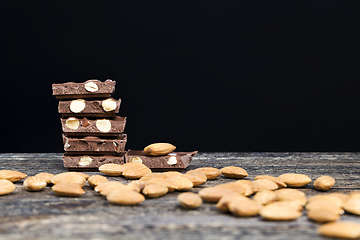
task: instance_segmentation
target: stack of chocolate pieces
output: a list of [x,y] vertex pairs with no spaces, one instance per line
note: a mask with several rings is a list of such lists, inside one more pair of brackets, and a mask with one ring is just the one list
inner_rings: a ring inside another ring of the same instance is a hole
[[63,156],[64,165],[67,169],[88,170],[97,170],[99,166],[108,163],[113,163],[124,164],[125,148],[127,140],[127,135],[123,133],[126,123],[126,118],[118,116],[121,100],[110,98],[115,89],[116,81],[108,80],[102,82],[98,80],[89,80],[83,83],[77,83],[71,82],[52,85],[53,95],[59,100],[58,111],[62,115],[61,122],[63,133],[63,140],[65,153]]
[[102,164],[112,163],[121,164],[135,161],[140,162],[153,170],[163,171],[170,170],[182,171],[189,165],[193,156],[198,152],[171,152],[163,155],[151,156],[143,151],[125,150],[125,146],[127,141],[127,135],[123,133],[127,118],[118,116],[121,100],[110,98],[115,89],[116,81],[110,80],[103,82],[96,80],[89,80],[83,83],[78,83],[70,82],[52,85],[53,95],[59,100],[58,111],[62,116],[61,121],[63,133],[63,139],[65,154],[63,155],[64,167],[70,170],[97,170]]

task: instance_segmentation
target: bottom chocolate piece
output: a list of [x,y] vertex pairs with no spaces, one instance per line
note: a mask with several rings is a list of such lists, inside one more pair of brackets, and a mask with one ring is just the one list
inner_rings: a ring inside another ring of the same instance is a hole
[[81,155],[75,156],[64,154],[63,157],[64,167],[68,169],[69,170],[75,170],[92,171],[96,170],[97,171],[100,166],[104,164],[113,163],[120,164],[124,164],[124,156],[126,152],[122,153],[124,154],[118,155],[105,155],[101,156],[87,155]]
[[147,155],[144,151],[139,151],[129,150],[125,156],[125,163],[136,161],[140,162],[150,168],[154,171],[183,171],[189,165],[191,161],[193,156],[197,153],[197,151],[191,152],[174,152],[167,155],[161,156],[151,156]]

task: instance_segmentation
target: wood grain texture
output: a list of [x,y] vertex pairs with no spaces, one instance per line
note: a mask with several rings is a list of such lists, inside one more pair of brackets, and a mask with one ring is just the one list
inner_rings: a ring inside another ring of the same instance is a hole
[[[302,217],[295,221],[287,222],[281,222],[263,221],[261,217],[239,218],[218,211],[214,204],[204,203],[198,210],[186,210],[181,208],[177,202],[176,198],[179,192],[170,193],[161,198],[149,199],[137,206],[118,206],[107,202],[105,198],[94,192],[87,184],[84,188],[86,193],[82,196],[74,198],[54,196],[49,186],[39,192],[26,192],[22,180],[16,183],[16,189],[14,193],[0,197],[0,239],[131,239],[265,239],[328,239],[317,235],[316,230],[319,224],[307,220],[305,210]],[[353,190],[360,190],[360,153],[239,153],[197,153],[187,170],[203,167],[212,167],[221,168],[229,165],[243,167],[250,175],[245,179],[253,180],[255,176],[264,174],[276,176],[290,172],[306,174],[314,180],[321,175],[329,175],[335,178],[337,184],[328,192],[349,192]],[[21,171],[31,176],[41,172],[49,172],[55,174],[68,171],[63,167],[62,153],[19,154],[13,153],[0,154],[0,170],[5,169]],[[235,180],[219,177],[193,189],[194,193],[203,188]],[[309,196],[320,193],[313,188],[312,183],[301,189]],[[360,222],[360,217],[354,215],[344,214],[341,219]],[[126,183],[130,181],[121,177],[107,177],[111,180],[116,180]],[[100,174],[96,172],[85,172],[91,175]]]

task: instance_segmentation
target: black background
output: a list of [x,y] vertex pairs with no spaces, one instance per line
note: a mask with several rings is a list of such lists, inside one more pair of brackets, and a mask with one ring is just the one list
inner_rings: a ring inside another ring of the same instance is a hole
[[127,149],[141,149],[152,142],[170,142],[177,146],[178,151],[360,151],[358,137],[360,133],[359,118],[360,33],[359,9],[355,1],[255,1],[207,1],[116,1],[110,3],[103,1],[23,1],[9,1],[0,5],[0,37],[1,109],[1,152],[63,152],[61,134],[60,116],[57,112],[57,100],[52,96],[51,83],[80,82],[95,78],[103,81],[109,78],[117,81],[114,97],[123,99],[119,115],[128,117],[125,131],[128,135]]

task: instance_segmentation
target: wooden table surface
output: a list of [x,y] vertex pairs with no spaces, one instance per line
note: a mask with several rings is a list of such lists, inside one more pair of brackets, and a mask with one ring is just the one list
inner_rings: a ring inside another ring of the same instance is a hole
[[[304,210],[303,216],[294,221],[277,222],[264,220],[260,217],[240,218],[218,211],[213,203],[204,203],[198,210],[184,210],[178,204],[176,198],[179,192],[172,192],[160,198],[148,199],[137,206],[123,206],[113,205],[87,185],[83,188],[86,192],[82,197],[59,197],[53,194],[51,188],[47,187],[39,192],[27,192],[23,186],[23,182],[19,180],[16,184],[16,191],[9,195],[0,196],[0,239],[145,239],[149,240],[154,239],[253,239],[328,239],[318,235],[316,230],[320,224],[309,221]],[[206,166],[219,168],[232,165],[239,166],[247,170],[249,175],[246,179],[253,180],[255,176],[263,174],[276,176],[289,172],[306,174],[314,180],[321,175],[330,175],[336,179],[336,185],[328,192],[342,192],[347,193],[354,190],[360,190],[360,153],[232,153],[198,153],[193,160],[187,170]],[[0,170],[5,169],[21,171],[31,176],[41,172],[59,173],[67,171],[63,166],[61,153],[33,153],[29,154],[8,153],[0,155]],[[235,180],[219,177],[191,190],[197,192],[202,188]],[[320,193],[314,189],[312,183],[301,189],[309,196]],[[345,214],[341,218],[345,220],[360,222],[360,216]],[[120,177],[109,177],[110,180],[116,180],[126,183],[130,180]],[[91,175],[98,172],[85,172]]]

